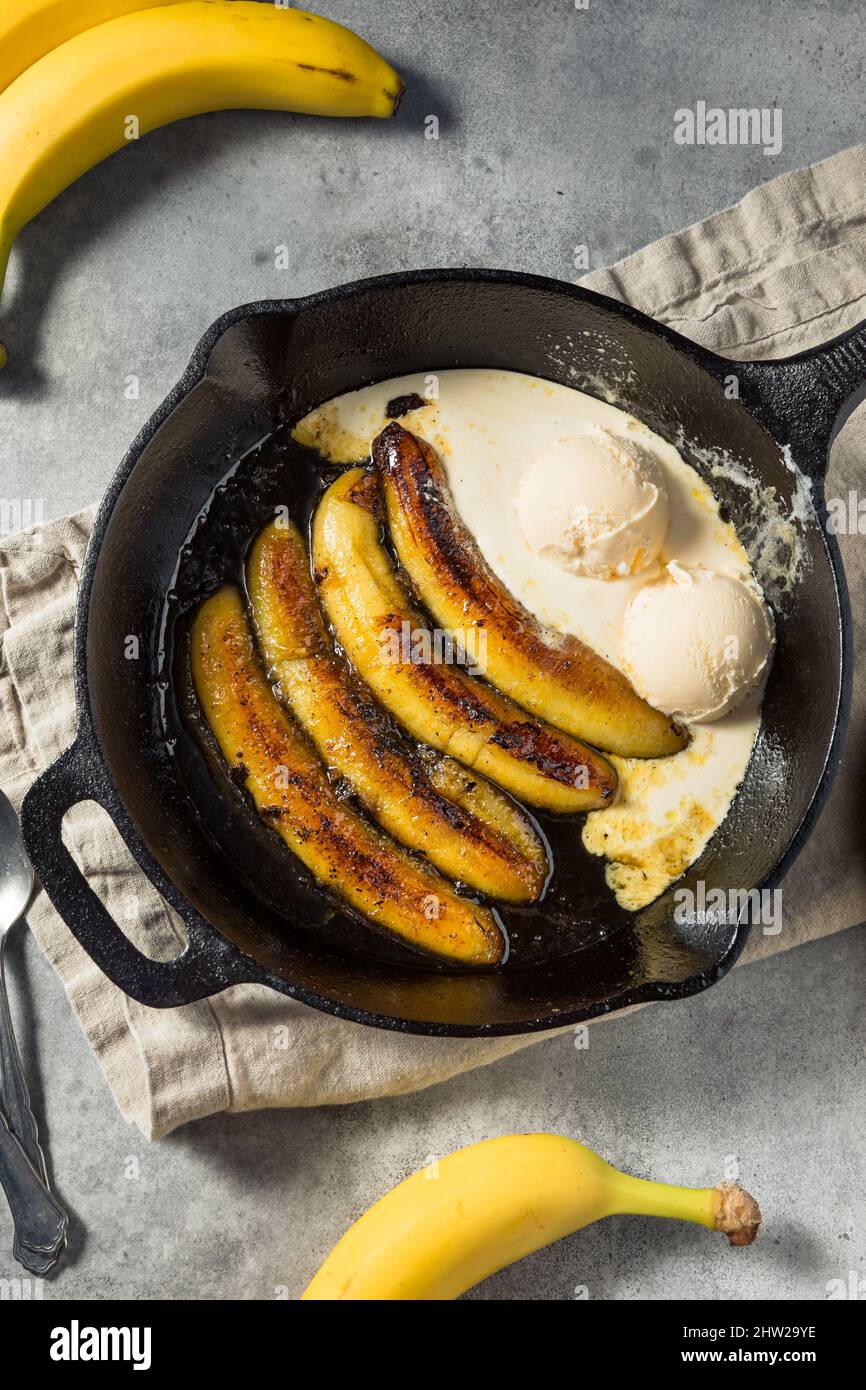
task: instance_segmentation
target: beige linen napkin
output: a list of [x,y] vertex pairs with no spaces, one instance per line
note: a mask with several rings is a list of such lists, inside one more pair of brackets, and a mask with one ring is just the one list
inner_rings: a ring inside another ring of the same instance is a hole
[[[208,1001],[168,1011],[146,1009],[128,998],[98,971],[41,893],[30,909],[28,922],[62,982],[123,1114],[147,1136],[157,1138],[187,1121],[218,1111],[338,1103],[416,1090],[493,1060],[539,1039],[445,1040],[408,1037],[342,1022],[256,986],[237,986]],[[728,210],[586,278],[582,283],[635,305],[712,349],[739,358],[782,356],[818,344],[866,317],[866,146],[768,182]],[[0,544],[0,783],[17,805],[33,778],[73,741],[72,635],[76,587],[93,513],[87,511]],[[784,882],[784,931],[770,938],[756,930],[743,958],[750,961],[850,926],[866,919],[866,860],[862,848],[860,774],[866,754],[866,682],[861,672],[856,678],[846,758],[818,827]],[[96,889],[129,935],[155,957],[172,956],[183,938],[182,926],[135,867],[101,810],[85,804],[69,817],[69,842]],[[827,495],[845,497],[863,476],[866,418],[860,411],[836,444]],[[856,643],[866,636],[863,546],[858,537],[840,537],[851,595]]]

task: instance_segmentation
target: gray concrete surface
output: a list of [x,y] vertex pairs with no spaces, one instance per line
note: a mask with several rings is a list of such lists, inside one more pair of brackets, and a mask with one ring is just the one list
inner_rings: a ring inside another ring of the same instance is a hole
[[[585,13],[567,1],[410,4],[401,0],[328,0],[327,14],[351,24],[388,54],[408,79],[408,95],[395,125],[349,125],[267,114],[219,114],[159,132],[90,173],[20,237],[0,326],[13,360],[0,380],[0,493],[37,501],[47,519],[98,498],[132,437],[179,375],[198,336],[222,310],[244,300],[309,291],[364,275],[422,265],[488,264],[574,278],[573,247],[586,242],[596,266],[733,201],[753,184],[862,140],[864,30],[857,0],[645,4],[640,0],[593,0]],[[474,1298],[569,1299],[584,1285],[592,1298],[827,1298],[829,1282],[864,1274],[863,1186],[866,1115],[865,936],[860,929],[738,973],[702,998],[597,1025],[586,1053],[562,1039],[414,1097],[336,1110],[213,1118],[150,1146],[121,1121],[55,978],[30,938],[21,935],[10,953],[23,1046],[60,1189],[74,1213],[72,1255],[45,1297],[273,1298],[279,1288],[294,1296],[344,1226],[388,1186],[433,1155],[490,1134],[537,1128],[573,1133],[632,1171],[695,1183],[715,1181],[732,1155],[766,1208],[768,1238],[752,1251],[732,1252],[700,1231],[623,1219],[602,1224],[487,1281]],[[774,160],[751,148],[681,149],[672,144],[673,110],[701,98],[725,106],[782,106],[784,147]],[[7,1214],[0,1210],[0,1278],[12,1275]],[[424,117],[439,116],[439,142],[423,139]],[[274,247],[289,246],[290,269],[274,269]],[[130,375],[140,378],[139,399],[125,398]]]

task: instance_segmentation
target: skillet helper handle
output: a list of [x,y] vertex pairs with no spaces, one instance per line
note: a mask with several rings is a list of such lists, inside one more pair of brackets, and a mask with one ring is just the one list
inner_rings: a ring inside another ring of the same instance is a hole
[[9,1126],[4,1115],[0,1111],[0,1183],[5,1193],[13,1219],[15,1234],[13,1252],[16,1261],[33,1274],[45,1275],[56,1263],[65,1247],[68,1223],[66,1212],[45,1186]]
[[188,930],[188,945],[176,959],[165,962],[153,960],[141,953],[119,927],[82,872],[62,839],[63,818],[72,807],[84,800],[94,800],[111,814],[103,784],[105,773],[90,744],[79,735],[74,744],[32,784],[21,806],[22,830],[27,851],[45,893],[79,942],[107,977],[137,1002],[154,1007],[176,1007],[212,995],[232,984],[258,979],[255,971],[228,942],[218,937],[193,907],[176,904]]
[[864,322],[820,347],[784,359],[756,362],[725,362],[725,375],[736,377],[744,403],[763,420],[776,438],[789,445],[795,463],[813,479],[820,480],[825,475],[831,445],[847,419],[866,397],[866,326]]

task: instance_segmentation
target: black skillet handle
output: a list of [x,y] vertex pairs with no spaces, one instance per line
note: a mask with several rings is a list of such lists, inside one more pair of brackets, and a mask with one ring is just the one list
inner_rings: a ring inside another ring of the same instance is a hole
[[22,832],[29,856],[47,896],[82,946],[105,974],[129,996],[146,1005],[171,1008],[216,994],[233,983],[248,982],[261,978],[255,964],[222,937],[191,906],[178,900],[173,902],[186,924],[189,939],[183,953],[170,962],[159,962],[146,957],[129,941],[85,878],[62,839],[62,822],[67,812],[82,800],[95,800],[110,814],[101,776],[95,775],[93,750],[88,738],[80,737],[30,788],[21,807]]
[[777,361],[737,362],[716,359],[712,371],[725,380],[735,378],[740,399],[763,422],[778,441],[789,446],[793,460],[800,469],[815,481],[823,482],[832,443],[851,413],[866,397],[866,322],[817,348]]

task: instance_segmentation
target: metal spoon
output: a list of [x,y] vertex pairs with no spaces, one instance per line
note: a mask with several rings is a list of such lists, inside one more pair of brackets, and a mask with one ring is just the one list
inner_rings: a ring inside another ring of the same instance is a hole
[[23,915],[33,890],[34,874],[23,843],[18,818],[8,798],[0,790],[0,1183],[6,1193],[15,1224],[14,1258],[37,1275],[46,1273],[57,1261],[65,1245],[68,1217],[50,1191],[46,1167],[13,1029],[4,976],[4,958],[7,933]]

